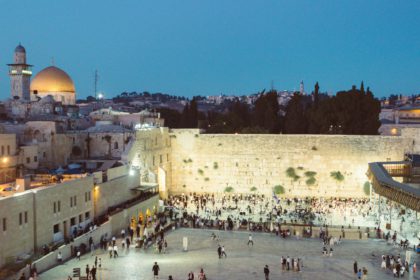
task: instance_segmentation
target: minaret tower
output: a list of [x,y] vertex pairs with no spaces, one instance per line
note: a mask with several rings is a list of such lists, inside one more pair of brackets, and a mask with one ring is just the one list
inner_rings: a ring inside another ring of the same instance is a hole
[[303,79],[300,84],[300,94],[303,95],[304,95],[305,91],[304,93],[304,86]]
[[21,100],[25,100],[30,101],[30,78],[32,73],[31,69],[32,65],[26,64],[26,51],[24,47],[20,44],[15,48],[14,57],[14,64],[8,64],[9,68],[9,74],[11,81],[11,97],[14,98],[18,97],[20,101]]

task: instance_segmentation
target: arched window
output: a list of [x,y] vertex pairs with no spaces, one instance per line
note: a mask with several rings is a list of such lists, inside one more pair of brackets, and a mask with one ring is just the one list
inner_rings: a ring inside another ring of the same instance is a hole
[[114,149],[118,149],[118,142],[114,142]]

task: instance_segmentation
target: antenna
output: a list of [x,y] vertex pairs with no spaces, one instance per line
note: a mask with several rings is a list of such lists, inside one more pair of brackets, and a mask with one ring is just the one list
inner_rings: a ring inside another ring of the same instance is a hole
[[95,70],[94,79],[94,94],[96,100],[97,98],[97,86],[99,78],[98,72],[99,71]]

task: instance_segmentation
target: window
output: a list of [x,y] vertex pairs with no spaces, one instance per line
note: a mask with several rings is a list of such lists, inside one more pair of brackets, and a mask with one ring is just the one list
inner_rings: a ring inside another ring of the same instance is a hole
[[10,155],[10,145],[7,145],[7,154]]
[[74,196],[73,200],[74,204],[75,207],[77,204],[77,199],[76,198],[78,197]]
[[90,202],[91,200],[91,192],[89,190],[88,194],[88,198]]
[[153,164],[152,164],[154,167],[155,163],[155,156],[153,156]]
[[162,164],[163,160],[163,156],[161,154],[160,156],[160,164]]
[[26,163],[29,164],[30,162],[30,157],[27,157],[26,159]]
[[57,204],[58,207],[57,208],[59,213],[61,210],[61,203],[59,200]]
[[7,220],[8,219],[4,218],[3,217],[2,224],[3,231],[6,231],[7,229]]
[[85,192],[85,202],[87,202],[91,200],[91,192]]
[[83,221],[82,214],[79,214],[79,223],[82,223]]
[[114,149],[118,149],[118,142],[115,142],[114,145]]
[[56,210],[56,202],[54,202],[53,205],[53,213],[54,213],[58,212]]
[[90,217],[90,212],[86,212],[85,215],[85,220],[89,219]]
[[70,207],[73,207],[73,197],[70,197]]
[[26,210],[24,213],[24,222],[27,223],[28,223],[28,213]]
[[34,162],[37,162],[37,156],[34,156]]
[[46,152],[43,152],[43,158],[46,159],[47,157],[47,156]]
[[19,225],[22,225],[23,222],[21,221],[23,221],[22,216],[22,212],[20,212],[19,215]]
[[1,154],[4,155],[4,146],[1,146]]
[[55,234],[59,232],[59,224],[55,224],[53,227],[53,233]]
[[76,217],[74,217],[70,219],[70,226],[74,226],[76,223]]

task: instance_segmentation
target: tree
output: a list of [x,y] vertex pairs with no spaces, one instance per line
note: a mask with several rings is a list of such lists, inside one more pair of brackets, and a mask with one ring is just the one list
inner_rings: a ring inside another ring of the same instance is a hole
[[305,114],[305,110],[304,97],[296,92],[287,105],[286,110],[284,128],[283,132],[287,134],[302,134],[306,133],[307,126],[307,122]]

